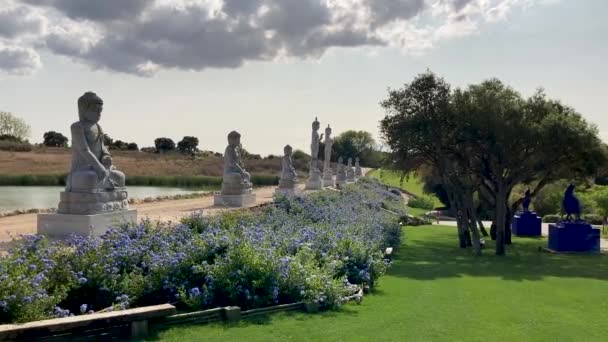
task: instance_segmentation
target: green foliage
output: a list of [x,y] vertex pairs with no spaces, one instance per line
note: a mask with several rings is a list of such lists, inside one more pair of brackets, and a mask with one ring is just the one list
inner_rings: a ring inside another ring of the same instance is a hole
[[602,225],[604,224],[604,220],[602,216],[595,214],[585,214],[583,218],[589,223],[593,225]]
[[354,159],[359,156],[361,165],[368,166],[373,163],[373,164],[379,165],[378,156],[373,154],[376,152],[376,143],[370,132],[364,131],[360,131],[348,130],[334,138],[333,151],[336,156],[342,156],[346,160],[350,158]]
[[26,141],[24,142],[19,142],[7,140],[0,140],[0,150],[8,151],[13,152],[28,152],[32,151],[33,147],[30,143]]
[[562,218],[560,215],[554,214],[549,214],[544,216],[543,217],[543,222],[548,223],[556,223],[562,220]]
[[409,206],[413,208],[428,209],[429,210],[434,209],[434,202],[432,197],[426,196],[420,196],[413,198],[408,201],[408,206]]
[[[330,312],[313,315],[302,313],[284,313],[258,319],[246,320],[236,324],[222,324],[177,326],[159,334],[158,340],[179,342],[216,340],[227,341],[487,341],[493,340],[508,341],[605,341],[608,324],[605,313],[608,300],[608,255],[563,255],[538,252],[538,247],[546,247],[546,240],[515,238],[515,243],[510,248],[510,258],[498,258],[488,255],[478,257],[465,250],[454,250],[452,240],[454,227],[425,226],[403,229],[408,238],[401,251],[394,256],[394,265],[381,280],[380,292],[364,296],[363,305],[347,305],[338,313]],[[486,239],[487,249],[493,248],[493,241]]]
[[169,138],[162,137],[154,140],[155,147],[158,152],[166,152],[175,150],[176,146],[173,140]]
[[49,131],[44,133],[43,138],[43,144],[44,146],[53,147],[67,147],[69,139],[62,134],[58,132],[53,131]]
[[0,136],[6,135],[15,137],[22,141],[26,140],[30,134],[30,126],[22,119],[12,114],[12,113],[0,111]]
[[177,146],[177,150],[183,153],[191,154],[196,152],[198,149],[199,140],[197,137],[191,136],[184,136],[182,140],[178,142]]
[[410,174],[402,178],[402,173],[396,170],[378,169],[370,172],[367,176],[377,179],[387,185],[407,191],[417,196],[426,196],[433,198],[433,207],[441,206],[439,199],[434,196],[429,196],[424,190],[424,183],[414,174]]

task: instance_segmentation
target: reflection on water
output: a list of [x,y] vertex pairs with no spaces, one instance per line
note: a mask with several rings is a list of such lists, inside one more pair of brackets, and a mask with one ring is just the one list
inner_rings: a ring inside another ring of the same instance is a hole
[[[40,209],[57,207],[59,200],[59,193],[64,190],[64,187],[46,186],[0,186],[0,212],[8,212],[21,209],[28,209],[35,208]],[[201,191],[197,189],[188,189],[165,187],[139,186],[132,186],[127,188],[129,194],[129,198],[141,198],[163,196],[171,196],[181,194],[189,194]]]

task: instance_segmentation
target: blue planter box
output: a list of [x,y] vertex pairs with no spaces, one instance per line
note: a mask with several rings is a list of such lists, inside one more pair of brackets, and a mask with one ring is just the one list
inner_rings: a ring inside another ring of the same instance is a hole
[[563,222],[555,224],[549,224],[549,233],[548,248],[555,251],[562,252],[600,252],[600,229],[596,228],[585,222]]
[[542,219],[533,212],[522,212],[517,214],[513,218],[511,226],[513,235],[518,236],[528,236],[537,237],[542,235]]

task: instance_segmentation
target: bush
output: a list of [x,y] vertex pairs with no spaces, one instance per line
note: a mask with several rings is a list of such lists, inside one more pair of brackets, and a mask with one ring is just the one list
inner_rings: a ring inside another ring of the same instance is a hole
[[32,151],[33,147],[29,142],[18,142],[7,140],[0,140],[0,150],[15,152],[28,152]]
[[593,225],[603,225],[604,221],[602,217],[602,216],[595,214],[586,214],[588,215],[584,215],[584,219],[589,223]]
[[434,209],[434,203],[433,199],[427,196],[420,196],[413,198],[408,201],[408,206],[412,207],[413,208],[426,209],[430,210]]
[[360,184],[347,185],[342,193],[325,191],[303,196],[279,196],[271,207],[255,212],[233,212],[210,217],[197,212],[176,226],[145,221],[138,225],[112,228],[100,237],[73,237],[63,242],[50,242],[42,236],[32,236],[22,239],[0,261],[0,324],[26,321],[112,309],[120,309],[173,302],[181,310],[197,310],[236,304],[246,309],[303,301],[319,303],[323,309],[337,308],[345,296],[352,294],[362,287],[374,287],[390,263],[382,258],[386,247],[398,247],[401,243],[401,229],[396,215],[380,210],[384,202],[404,203],[378,183],[364,181]]
[[551,214],[543,216],[543,222],[548,223],[556,223],[560,221],[561,221],[562,217],[560,215],[556,215]]

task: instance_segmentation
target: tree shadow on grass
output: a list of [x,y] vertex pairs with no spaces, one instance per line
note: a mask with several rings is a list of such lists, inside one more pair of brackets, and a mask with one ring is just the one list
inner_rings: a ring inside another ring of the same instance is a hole
[[150,336],[148,336],[147,341],[158,341],[162,340],[160,334],[170,329],[174,328],[181,329],[198,328],[204,325],[211,327],[219,327],[224,330],[231,329],[246,329],[252,326],[273,324],[276,320],[291,319],[299,322],[303,322],[320,317],[323,318],[333,318],[346,315],[347,316],[358,315],[358,311],[354,310],[349,303],[336,310],[330,311],[324,311],[316,313],[307,313],[299,311],[292,311],[282,312],[245,317],[236,322],[220,322],[205,324],[206,323],[194,324],[189,324],[179,325],[172,327],[163,327],[153,328]]
[[[398,253],[393,259],[393,264],[388,273],[393,276],[410,278],[420,280],[429,280],[467,276],[490,277],[500,277],[506,280],[522,281],[527,280],[541,280],[546,277],[567,277],[588,278],[602,280],[608,280],[608,255],[602,254],[555,254],[539,251],[539,247],[545,247],[547,243],[545,238],[513,238],[513,245],[507,246],[507,256],[494,256],[494,241],[488,241],[481,257],[474,256],[471,249],[460,249],[453,229],[438,227],[424,228],[407,228],[405,241]],[[412,231],[412,237],[408,241],[409,236],[408,231]]]

